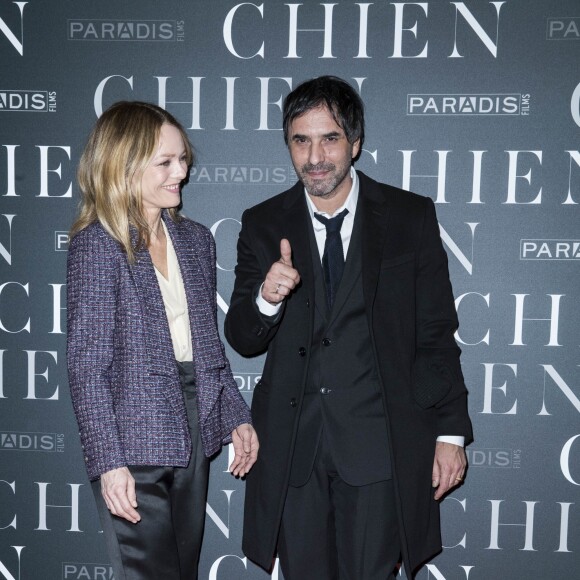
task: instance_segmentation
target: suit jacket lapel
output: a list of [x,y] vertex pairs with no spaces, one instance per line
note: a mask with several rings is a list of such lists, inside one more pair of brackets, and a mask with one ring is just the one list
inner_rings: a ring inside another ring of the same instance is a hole
[[330,314],[330,323],[334,322],[333,321],[345,304],[361,272],[361,214],[357,209],[351,238],[342,279]]
[[353,230],[353,234],[346,261],[343,276],[330,316],[329,325],[338,314],[346,302],[362,269],[363,283],[363,289],[367,314],[370,320],[378,279],[383,251],[388,232],[388,204],[386,197],[358,171],[359,181],[359,196]]
[[[313,286],[314,296],[323,297],[323,299],[315,299],[314,304],[320,315],[327,322],[330,315],[326,297],[326,285],[324,279],[324,272],[313,227],[311,225],[311,220],[308,220],[308,227],[307,227],[310,245],[311,259],[313,274]],[[308,212],[308,216],[310,219],[310,215]]]
[[367,314],[370,321],[375,297],[383,252],[388,230],[388,218],[389,214],[387,198],[370,182],[359,171],[360,188],[357,212],[361,210],[361,229],[363,289]]
[[309,228],[312,228],[303,186],[299,181],[286,195],[282,205],[280,230],[283,236],[291,242],[293,266],[299,273],[301,278],[301,284],[307,292],[310,304],[314,304],[314,279]]

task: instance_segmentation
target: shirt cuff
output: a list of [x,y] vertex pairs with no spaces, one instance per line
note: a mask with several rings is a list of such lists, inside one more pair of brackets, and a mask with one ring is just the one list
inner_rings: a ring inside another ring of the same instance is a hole
[[464,447],[465,439],[465,437],[461,436],[441,436],[437,437],[437,442],[441,442],[453,444],[462,447]]
[[275,316],[279,311],[282,305],[282,302],[274,305],[266,301],[262,296],[262,292],[263,282],[258,291],[256,298],[256,304],[261,314],[265,316]]

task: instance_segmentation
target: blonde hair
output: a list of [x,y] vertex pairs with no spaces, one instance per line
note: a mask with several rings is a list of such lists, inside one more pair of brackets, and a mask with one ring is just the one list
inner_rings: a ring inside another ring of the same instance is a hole
[[[172,115],[158,106],[149,103],[121,101],[114,104],[100,116],[91,133],[80,160],[77,175],[82,197],[78,216],[71,229],[71,238],[92,223],[99,222],[103,227],[125,250],[129,263],[134,263],[136,250],[148,246],[150,233],[143,212],[142,204],[141,177],[157,148],[162,124],[170,124],[180,131],[183,141],[188,165],[193,164],[193,150],[184,129]],[[172,220],[179,220],[178,208],[171,208],[167,210]],[[134,246],[131,241],[131,226],[137,230],[137,241]]]

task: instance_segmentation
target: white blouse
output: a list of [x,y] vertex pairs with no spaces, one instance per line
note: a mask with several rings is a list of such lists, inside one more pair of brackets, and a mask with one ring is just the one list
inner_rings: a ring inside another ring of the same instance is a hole
[[187,303],[183,281],[174,247],[164,222],[162,220],[167,242],[167,258],[168,280],[155,268],[156,273],[162,296],[168,321],[176,361],[193,361],[192,342]]

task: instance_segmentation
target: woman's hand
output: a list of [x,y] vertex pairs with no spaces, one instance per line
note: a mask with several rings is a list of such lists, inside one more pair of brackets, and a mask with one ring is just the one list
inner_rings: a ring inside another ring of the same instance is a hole
[[258,438],[253,426],[248,423],[244,423],[235,428],[232,433],[232,439],[235,455],[234,459],[228,470],[236,477],[242,477],[246,475],[256,461],[259,445]]
[[116,468],[101,475],[101,493],[110,512],[114,515],[125,519],[132,523],[136,523],[140,521],[140,514],[136,511],[137,505],[135,486],[135,481],[127,467]]

